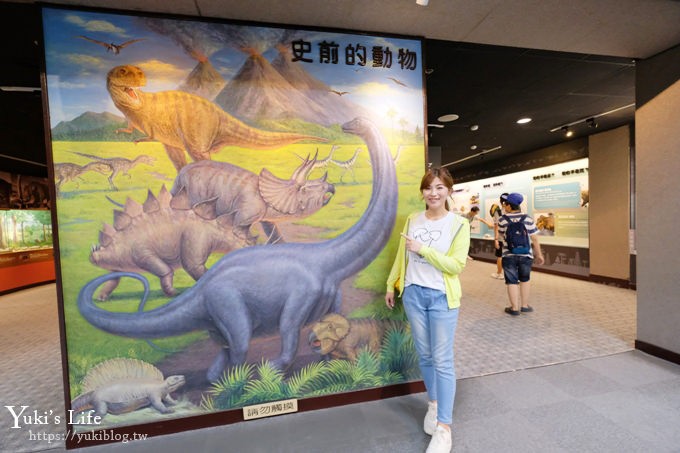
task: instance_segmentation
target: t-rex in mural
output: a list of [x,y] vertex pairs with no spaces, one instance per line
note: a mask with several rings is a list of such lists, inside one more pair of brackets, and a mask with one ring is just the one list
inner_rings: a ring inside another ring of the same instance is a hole
[[328,203],[335,192],[334,186],[326,181],[327,173],[318,179],[307,179],[317,160],[316,154],[313,159],[307,158],[293,173],[290,179],[279,179],[264,167],[258,175],[242,168],[225,162],[211,161],[201,161],[190,164],[181,169],[170,192],[175,196],[186,194],[191,205],[213,199],[217,200],[216,207],[217,215],[227,214],[231,218],[235,234],[244,239],[252,246],[257,238],[250,232],[251,226],[259,222],[266,234],[268,243],[275,243],[281,241],[282,237],[276,225],[277,222],[302,218],[312,215]]
[[115,105],[125,115],[129,126],[116,132],[132,133],[135,128],[147,136],[136,141],[146,141],[157,140],[163,144],[170,159],[178,171],[186,164],[185,150],[194,161],[210,159],[210,154],[218,151],[225,146],[237,146],[260,150],[275,148],[303,140],[326,141],[322,138],[302,134],[266,131],[254,128],[233,117],[215,104],[199,96],[178,90],[147,93],[139,88],[146,85],[146,76],[140,68],[128,64],[112,68],[107,75],[107,88]]
[[[215,199],[204,201],[190,206],[186,197],[173,198],[163,184],[157,198],[149,189],[147,198],[143,205],[129,198],[122,210],[115,210],[113,226],[105,223],[99,234],[99,244],[92,246],[89,261],[102,268],[114,271],[149,272],[159,277],[163,292],[170,297],[177,293],[173,286],[174,270],[181,267],[196,281],[207,271],[205,264],[212,252],[228,252],[249,245],[235,235],[228,216],[217,216],[215,208]],[[107,300],[112,292],[118,285],[120,279],[110,279],[103,287],[98,296],[98,300]]]
[[114,273],[96,278],[86,284],[79,293],[77,303],[80,312],[91,324],[104,331],[128,337],[149,339],[178,335],[197,330],[210,330],[224,345],[208,369],[207,377],[211,382],[219,379],[227,367],[245,363],[250,341],[255,336],[280,332],[281,340],[281,355],[270,363],[279,369],[287,370],[297,353],[300,331],[305,324],[316,321],[329,312],[339,312],[342,301],[340,286],[342,281],[357,273],[375,259],[388,241],[396,218],[398,191],[395,169],[387,144],[375,125],[367,119],[357,118],[343,125],[344,132],[360,136],[366,143],[373,162],[373,190],[367,209],[357,223],[336,238],[317,243],[289,243],[242,248],[224,256],[201,277],[196,284],[165,305],[146,312],[128,313],[110,312],[96,306],[92,298],[98,286],[111,279],[126,276],[140,280],[144,285],[143,306],[148,295],[148,282],[142,275],[131,273]]

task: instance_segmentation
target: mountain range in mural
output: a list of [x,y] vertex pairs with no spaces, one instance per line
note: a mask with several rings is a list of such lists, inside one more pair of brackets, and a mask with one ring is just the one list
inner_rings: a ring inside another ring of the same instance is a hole
[[[213,101],[227,112],[252,125],[257,125],[264,121],[302,120],[327,127],[343,123],[357,116],[372,116],[365,109],[337,94],[328,85],[314,77],[300,64],[292,63],[288,49],[280,45],[278,57],[271,63],[262,55],[251,49],[248,57],[234,77],[227,83],[205,56],[195,54],[198,63],[187,77],[179,85],[177,89],[199,95]],[[75,141],[129,141],[130,137],[123,134],[116,134],[116,129],[128,126],[125,118],[108,112],[86,112],[70,121],[62,121],[52,129],[52,140]]]
[[[89,111],[82,114],[70,121],[61,121],[51,130],[52,140],[57,141],[130,141],[130,135],[116,133],[117,129],[127,127],[127,121],[123,116],[107,112],[98,113]],[[133,138],[138,138],[142,136],[139,132],[135,131]]]

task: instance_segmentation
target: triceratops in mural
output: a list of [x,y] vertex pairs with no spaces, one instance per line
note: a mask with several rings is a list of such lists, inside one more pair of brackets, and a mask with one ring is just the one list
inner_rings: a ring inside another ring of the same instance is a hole
[[327,173],[318,179],[307,179],[317,162],[318,152],[313,159],[307,157],[288,180],[278,178],[264,167],[259,175],[229,163],[208,160],[196,162],[183,167],[176,179],[171,192],[175,197],[187,196],[191,205],[202,203],[208,200],[216,199],[216,215],[227,215],[231,217],[235,235],[246,240],[250,245],[254,244],[256,237],[250,233],[251,226],[259,222],[266,234],[268,243],[275,243],[281,241],[282,237],[275,223],[280,221],[303,218],[311,215],[327,204],[335,192],[333,184],[327,182]]
[[342,302],[340,286],[343,280],[357,273],[375,259],[388,241],[396,218],[398,191],[395,169],[387,144],[375,125],[367,119],[357,118],[343,125],[343,131],[360,136],[366,142],[373,165],[373,190],[367,209],[357,223],[336,238],[317,243],[296,243],[270,244],[239,249],[224,256],[201,277],[196,284],[165,305],[146,312],[128,313],[115,313],[97,307],[92,298],[98,286],[111,279],[126,276],[140,280],[144,285],[143,305],[148,295],[148,282],[142,275],[131,273],[114,273],[96,278],[86,284],[79,293],[77,303],[80,313],[93,325],[104,331],[123,336],[148,339],[172,336],[198,330],[212,331],[224,345],[208,369],[207,378],[211,381],[218,380],[227,367],[245,363],[251,338],[279,331],[282,341],[280,356],[271,362],[273,366],[285,371],[290,366],[297,352],[301,328],[306,324],[320,319],[329,312],[338,312]]

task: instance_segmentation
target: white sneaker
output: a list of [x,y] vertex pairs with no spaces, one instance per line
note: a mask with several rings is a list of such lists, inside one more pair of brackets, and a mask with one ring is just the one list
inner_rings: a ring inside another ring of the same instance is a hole
[[423,426],[424,432],[429,435],[433,435],[435,431],[437,424],[437,403],[428,401],[428,409],[424,419]]
[[504,278],[503,274],[497,273],[492,273],[491,276],[492,278],[499,279],[504,279]]
[[452,439],[450,430],[445,428],[440,425],[437,425],[436,429],[425,453],[450,453],[452,446]]

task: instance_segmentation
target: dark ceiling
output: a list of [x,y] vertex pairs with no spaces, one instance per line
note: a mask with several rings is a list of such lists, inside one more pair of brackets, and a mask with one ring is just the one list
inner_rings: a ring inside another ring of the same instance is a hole
[[[429,40],[426,43],[427,72],[431,74],[426,75],[428,120],[430,124],[443,124],[445,128],[429,127],[429,146],[441,148],[441,163],[445,164],[461,160],[496,147],[500,148],[483,156],[485,162],[567,141],[564,131],[549,132],[553,128],[595,116],[596,129],[588,126],[585,121],[570,127],[574,134],[569,140],[630,123],[634,120],[635,84],[635,62],[625,58],[598,56]],[[458,163],[453,167],[462,168],[479,165],[479,158],[470,158]],[[449,123],[441,123],[436,119],[445,114],[458,114],[460,119]],[[532,121],[523,125],[515,123],[521,117],[531,117]],[[611,114],[599,115],[625,106],[629,106]],[[469,128],[473,125],[479,126],[475,132]]]
[[[432,40],[425,40],[426,61],[427,111],[429,124],[437,124],[439,116],[455,112],[461,118],[440,128],[428,127],[429,146],[441,147],[441,163],[445,164],[467,158],[489,149],[502,147],[485,155],[485,164],[494,160],[560,143],[565,140],[563,132],[549,132],[555,127],[633,104],[635,96],[635,64],[631,59]],[[11,92],[0,91],[0,169],[11,167],[12,171],[30,174],[46,173],[46,167],[33,165],[22,161],[45,163],[42,122],[42,107],[39,93]],[[3,69],[0,73],[0,86],[39,86],[41,53],[38,44],[40,33],[38,8],[30,4],[10,4],[0,2],[0,35],[3,43],[12,43],[1,47]],[[615,113],[595,118],[599,128],[593,129],[583,123],[573,126],[575,134],[572,139],[631,123],[634,118],[634,108],[626,108]],[[457,168],[468,168],[481,164],[478,156],[456,164]],[[526,125],[515,124],[517,119],[526,115],[534,119]],[[22,160],[6,160],[2,155],[13,156]],[[471,125],[478,125],[478,131],[469,130]]]
[[[21,174],[41,176],[47,174],[43,126],[42,102],[40,92],[8,92],[0,90],[0,171],[8,171]],[[0,86],[40,87],[40,70],[42,57],[39,45],[40,27],[40,17],[37,9],[32,5],[0,3],[0,58],[2,62],[0,73]],[[13,160],[2,156],[12,156]]]

